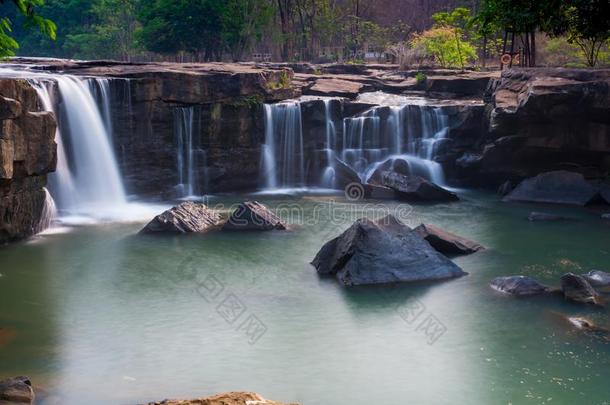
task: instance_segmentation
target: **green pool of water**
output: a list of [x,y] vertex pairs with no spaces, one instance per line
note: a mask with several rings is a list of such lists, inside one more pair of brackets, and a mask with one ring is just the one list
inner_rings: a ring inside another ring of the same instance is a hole
[[[587,316],[601,324],[608,324],[608,312],[571,304],[556,298],[511,299],[489,289],[489,280],[500,275],[527,274],[555,286],[563,273],[610,269],[610,230],[595,213],[579,209],[501,204],[495,196],[465,191],[461,203],[434,206],[354,203],[338,197],[258,198],[293,219],[289,232],[249,233],[215,233],[199,236],[148,238],[135,236],[143,224],[110,224],[75,228],[70,233],[41,236],[30,241],[0,248],[0,326],[17,334],[0,348],[0,377],[27,375],[44,390],[47,403],[76,404],[132,404],[167,398],[187,398],[234,390],[256,391],[271,399],[317,405],[400,404],[546,404],[609,403],[610,345],[569,332],[553,313]],[[331,279],[320,279],[309,263],[323,243],[341,232],[360,216],[378,217],[387,213],[398,214],[407,224],[432,223],[486,245],[486,251],[454,260],[470,275],[456,280],[433,284],[344,288]],[[544,210],[576,217],[578,221],[555,223],[530,223],[525,219],[531,210]],[[228,206],[238,198],[215,200]]]

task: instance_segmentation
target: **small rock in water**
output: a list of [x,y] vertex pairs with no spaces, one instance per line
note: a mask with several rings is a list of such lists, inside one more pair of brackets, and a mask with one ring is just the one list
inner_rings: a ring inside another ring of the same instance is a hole
[[20,376],[0,381],[0,404],[15,405],[33,404],[35,396],[31,384],[31,382],[28,377]]
[[381,185],[394,189],[399,199],[407,201],[449,202],[460,200],[457,195],[421,177],[413,175],[407,176],[394,172],[387,171],[382,173]]
[[365,218],[358,220],[342,234],[324,245],[311,263],[321,275],[334,275],[344,285],[357,285],[434,280],[446,279],[466,275],[460,268],[444,256],[432,248],[429,243],[393,216],[389,215],[375,222]]
[[580,317],[574,317],[552,312],[554,313],[551,314],[558,318],[574,330],[587,336],[590,337],[608,342],[610,339],[610,331],[606,328],[601,327],[597,325],[592,321],[586,318]]
[[537,295],[547,293],[551,290],[548,287],[542,284],[533,278],[526,276],[519,275],[515,276],[498,277],[491,281],[490,286],[494,289],[501,292],[517,296],[526,296]]
[[141,234],[172,234],[195,233],[204,233],[218,228],[222,223],[220,216],[203,204],[191,202],[184,202],[157,216],[140,231]]
[[464,255],[471,254],[484,249],[482,245],[446,231],[433,225],[427,224],[422,224],[413,230],[427,241],[434,248],[441,253],[451,255]]
[[561,221],[570,220],[570,218],[564,216],[553,214],[542,212],[531,212],[528,217],[528,220],[533,222],[536,221]]
[[610,287],[610,273],[597,270],[593,270],[581,276],[588,281],[591,286],[598,288],[605,288]]
[[601,300],[598,294],[585,278],[582,276],[571,273],[568,273],[561,277],[561,289],[567,299],[575,302],[588,304],[601,305]]
[[257,230],[261,231],[278,230],[285,230],[286,227],[279,217],[272,212],[264,205],[255,201],[248,201],[241,203],[231,215],[223,227],[223,230]]
[[610,213],[604,213],[606,214],[602,214],[601,217],[603,220],[607,220],[610,221]]

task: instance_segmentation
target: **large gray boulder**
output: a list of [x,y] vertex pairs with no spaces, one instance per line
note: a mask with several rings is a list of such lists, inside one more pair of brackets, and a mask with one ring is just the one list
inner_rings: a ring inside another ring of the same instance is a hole
[[279,217],[272,212],[264,205],[255,201],[247,201],[240,204],[230,216],[228,220],[223,226],[223,230],[255,230],[259,231],[280,230],[285,230],[286,227]]
[[213,230],[218,229],[222,223],[221,218],[218,214],[209,209],[206,205],[192,202],[184,202],[157,216],[144,227],[140,232],[142,234],[173,234],[196,233],[204,233]]
[[543,173],[531,178],[524,180],[511,192],[504,199],[504,201],[511,202],[525,202],[548,203],[565,204],[583,206],[594,200],[598,194],[598,189],[587,182],[581,174],[562,170]]
[[335,182],[337,187],[344,188],[348,185],[352,183],[361,183],[361,179],[354,169],[341,159],[335,157],[334,163],[335,177]]
[[31,384],[31,382],[28,377],[20,376],[0,381],[0,405],[18,405],[33,404],[35,397]]
[[561,277],[561,289],[566,299],[576,302],[581,303],[597,305],[603,305],[600,297],[595,290],[583,276],[578,275],[571,273],[567,273]]
[[593,270],[581,276],[593,287],[605,289],[606,288],[610,288],[610,273],[602,271],[597,270]]
[[500,292],[516,296],[528,296],[548,293],[550,289],[533,278],[526,276],[519,275],[515,276],[497,277],[491,281],[490,286],[494,289]]
[[417,233],[429,243],[434,248],[441,253],[448,255],[464,255],[471,254],[484,249],[482,245],[462,237],[446,231],[433,225],[427,224],[421,224],[413,230]]
[[398,198],[405,201],[447,202],[458,201],[457,195],[421,177],[412,175],[406,176],[395,172],[387,171],[382,173],[381,185],[387,187],[394,189]]
[[368,219],[360,219],[339,236],[328,242],[324,245],[311,263],[321,275],[334,275],[342,285],[356,285],[437,280],[459,277],[467,274],[451,261],[438,252],[416,233],[393,216],[389,215],[375,222]]

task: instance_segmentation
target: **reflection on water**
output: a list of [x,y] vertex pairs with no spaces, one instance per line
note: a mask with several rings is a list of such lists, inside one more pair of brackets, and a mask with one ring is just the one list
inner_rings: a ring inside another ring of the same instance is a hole
[[[373,215],[381,208],[355,209],[344,199],[334,205],[344,216],[319,207],[340,197],[306,197],[260,196],[263,201],[276,208],[288,202],[297,203],[306,219],[317,215],[318,221],[303,221],[288,232],[252,233],[216,233],[198,236],[147,238],[134,236],[142,224],[104,224],[75,228],[70,233],[47,234],[32,241],[0,249],[0,328],[14,330],[15,337],[0,349],[0,376],[27,375],[63,404],[137,403],[169,397],[192,397],[233,390],[253,390],[267,397],[306,404],[475,403],[598,403],[606,400],[610,360],[609,346],[566,332],[548,313],[581,314],[607,325],[608,312],[575,306],[555,298],[512,299],[499,295],[486,286],[493,277],[518,273],[534,276],[554,286],[565,271],[608,270],[610,235],[596,214],[570,209],[581,221],[554,223],[530,223],[525,219],[531,206],[499,204],[494,197],[467,192],[462,203],[404,209],[409,226],[427,221],[482,243],[489,250],[455,260],[470,276],[441,283],[343,289],[331,279],[320,279],[309,263],[323,242],[337,235],[362,213]],[[432,319],[443,334],[432,334],[423,321]],[[228,206],[237,200],[218,200]],[[561,213],[566,209],[548,208]]]

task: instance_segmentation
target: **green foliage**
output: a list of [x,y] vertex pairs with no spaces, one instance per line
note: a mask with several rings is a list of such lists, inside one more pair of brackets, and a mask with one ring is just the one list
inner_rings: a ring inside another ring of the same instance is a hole
[[418,84],[421,84],[426,82],[427,78],[427,76],[423,73],[422,72],[418,72],[415,76],[415,78]]
[[[4,16],[0,18],[0,57],[6,57],[15,55],[15,51],[19,48],[19,44],[12,35],[13,29],[13,22],[10,15],[15,15],[21,17],[22,24],[25,29],[38,28],[41,34],[46,36],[51,39],[55,39],[56,35],[56,26],[54,22],[45,18],[38,14],[38,9],[44,5],[44,0],[0,0],[0,4],[2,7]],[[6,12],[8,7],[10,7],[10,11]]]
[[454,30],[450,28],[442,27],[438,28],[434,28],[414,37],[411,43],[412,47],[423,49],[426,55],[432,57],[437,64],[444,68],[463,68],[468,64],[474,63],[477,59],[476,49],[473,45],[461,38],[456,38]]
[[232,106],[238,108],[256,108],[260,106],[264,103],[264,98],[260,95],[254,94],[252,95],[244,96],[235,102],[231,103]]
[[550,34],[555,35],[566,35],[569,43],[576,44],[580,49],[585,57],[586,62],[588,66],[593,67],[597,64],[603,47],[610,39],[610,3],[606,0],[572,0],[570,1],[562,1],[548,21],[545,27]]

